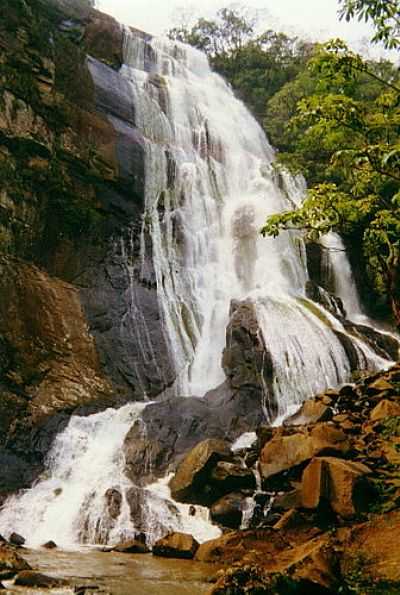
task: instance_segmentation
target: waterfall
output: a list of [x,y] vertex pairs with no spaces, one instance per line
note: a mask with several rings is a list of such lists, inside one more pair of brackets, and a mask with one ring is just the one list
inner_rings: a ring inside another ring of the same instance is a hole
[[37,547],[52,539],[59,547],[76,549],[77,544],[114,544],[121,541],[134,538],[137,533],[145,533],[149,546],[169,531],[190,531],[200,542],[218,536],[220,531],[208,522],[208,511],[198,506],[195,518],[190,515],[188,506],[171,501],[166,479],[143,490],[134,487],[124,472],[125,463],[122,447],[125,436],[134,421],[139,418],[146,404],[133,402],[117,410],[111,408],[88,417],[72,416],[66,429],[57,436],[47,458],[45,473],[33,487],[9,498],[0,512],[0,531],[8,537],[13,530],[27,537],[27,545]]
[[[274,372],[271,386],[265,386],[265,403],[272,390],[278,403],[277,420],[314,393],[350,380],[352,369],[343,337],[350,343],[361,368],[373,370],[389,364],[359,336],[353,336],[340,318],[307,296],[308,277],[304,242],[300,233],[286,231],[277,239],[263,239],[259,232],[267,216],[298,204],[304,194],[304,180],[276,171],[273,151],[260,127],[222,78],[211,71],[205,56],[195,49],[164,39],[145,40],[126,29],[124,33],[125,62],[120,71],[130,89],[136,123],[145,141],[145,205],[140,238],[142,275],[146,279],[145,263],[152,260],[163,331],[177,377],[173,390],[178,395],[202,396],[226,380],[221,365],[232,300],[253,302],[264,345],[270,356]],[[45,473],[32,488],[9,498],[0,512],[0,533],[19,532],[27,536],[29,545],[40,545],[50,539],[67,548],[80,543],[114,543],[144,531],[150,544],[168,530],[186,530],[202,541],[219,533],[208,521],[207,512],[200,509],[193,519],[188,507],[171,501],[166,480],[139,490],[124,474],[123,440],[134,421],[139,419],[146,404],[133,403],[86,417],[72,416],[66,429],[56,437],[47,459]],[[157,373],[156,351],[143,314],[135,303],[132,237],[128,235],[118,248],[131,284],[129,310],[121,321],[121,329],[133,327],[141,350]],[[360,314],[357,293],[343,252],[333,259],[339,294],[350,314]],[[234,447],[238,448],[254,440],[254,434],[246,434]]]
[[[273,390],[279,401],[279,413],[313,393],[350,380],[351,366],[337,331],[348,336],[348,331],[321,308],[307,298],[305,290],[308,279],[304,243],[299,233],[285,232],[277,239],[261,238],[259,231],[268,214],[279,212],[299,203],[304,195],[304,180],[282,173],[278,184],[274,163],[274,153],[259,125],[222,79],[210,69],[205,55],[193,48],[164,39],[140,40],[126,28],[124,41],[125,63],[120,71],[131,87],[137,125],[145,138],[146,168],[145,209],[142,230],[142,247],[152,259],[156,276],[158,297],[166,340],[177,375],[175,394],[201,396],[224,381],[221,359],[231,300],[250,300],[254,302],[261,331],[274,368]],[[372,370],[385,363],[359,340],[360,366]],[[356,287],[342,296],[351,311],[356,307]],[[351,271],[346,260],[338,278],[351,279]],[[344,279],[341,289],[350,284]]]

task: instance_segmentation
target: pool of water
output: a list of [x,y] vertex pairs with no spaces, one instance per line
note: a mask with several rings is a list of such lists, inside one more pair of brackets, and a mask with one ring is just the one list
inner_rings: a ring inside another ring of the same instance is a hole
[[[97,585],[101,591],[117,595],[205,595],[210,589],[210,584],[218,569],[215,565],[199,563],[188,560],[179,560],[154,557],[150,554],[140,555],[114,553],[97,551],[89,549],[77,552],[36,550],[21,550],[21,554],[33,568],[45,574],[64,578],[70,580],[72,588],[52,590],[51,593],[71,593],[75,585]],[[43,592],[36,590],[20,589],[25,594]],[[16,593],[19,589],[10,586]]]

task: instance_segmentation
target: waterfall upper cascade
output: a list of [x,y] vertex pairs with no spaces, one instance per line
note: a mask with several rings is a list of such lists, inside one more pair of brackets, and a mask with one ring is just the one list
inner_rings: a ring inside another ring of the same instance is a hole
[[[142,276],[146,279],[145,260],[152,259],[164,334],[177,375],[174,389],[178,395],[201,396],[226,380],[221,364],[232,300],[250,300],[254,305],[263,342],[273,361],[273,383],[265,389],[266,404],[271,389],[278,403],[279,417],[310,395],[349,380],[352,371],[348,355],[338,335],[345,335],[357,354],[360,367],[373,370],[389,364],[361,338],[353,335],[332,312],[307,297],[308,276],[304,243],[299,233],[284,233],[277,239],[263,239],[258,232],[268,214],[281,211],[300,201],[304,193],[304,180],[275,172],[274,153],[259,125],[222,79],[211,71],[205,56],[194,49],[163,39],[146,40],[125,30],[125,62],[120,73],[130,86],[136,124],[145,141],[145,209],[141,234]],[[219,530],[209,524],[205,510],[199,509],[193,518],[187,507],[170,501],[166,481],[150,486],[140,492],[124,474],[123,439],[134,421],[139,419],[145,405],[136,403],[84,417],[73,416],[65,430],[57,437],[48,456],[45,475],[31,489],[9,499],[0,513],[0,533],[22,532],[33,546],[52,539],[65,548],[80,543],[111,543],[134,536],[136,531],[144,531],[150,544],[167,530],[186,530],[201,540],[215,536]],[[343,251],[330,262],[340,282],[340,296],[351,313],[360,308],[346,257]],[[146,320],[136,307],[132,296],[133,323],[147,352],[151,352],[151,336],[146,332]],[[122,255],[126,255],[128,274],[133,276],[129,246],[123,246]],[[138,501],[143,514],[134,516]],[[254,438],[250,433],[240,447]]]
[[[281,415],[291,405],[302,401],[308,395],[349,380],[352,367],[337,333],[349,333],[335,317],[307,298],[306,289],[308,278],[304,244],[298,233],[284,233],[279,239],[263,239],[258,232],[268,214],[281,211],[300,201],[304,193],[304,180],[284,174],[280,176],[280,185],[274,166],[274,153],[259,125],[222,79],[211,71],[205,55],[194,49],[165,39],[154,39],[150,43],[125,30],[125,61],[121,73],[130,82],[137,125],[145,139],[146,186],[142,238],[142,258],[150,250],[155,272],[158,296],[166,338],[178,378],[175,387],[177,394],[200,396],[225,380],[221,364],[231,300],[247,300],[254,302],[266,349],[271,355],[274,371],[273,388]],[[352,300],[348,307],[354,309],[355,294],[349,265],[344,252],[340,260],[333,258],[332,268],[342,267],[337,273],[343,298]],[[349,336],[359,354],[360,367],[373,369],[386,363],[365,344]]]

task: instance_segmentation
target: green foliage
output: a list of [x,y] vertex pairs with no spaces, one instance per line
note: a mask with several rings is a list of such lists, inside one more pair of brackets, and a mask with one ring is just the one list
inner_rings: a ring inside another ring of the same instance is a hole
[[380,425],[380,432],[384,438],[396,437],[400,437],[400,416],[394,416],[383,419]]
[[235,8],[222,8],[217,13],[215,20],[208,20],[200,17],[192,27],[181,26],[171,29],[168,34],[171,39],[175,39],[193,46],[205,52],[208,56],[212,57],[224,55],[230,55],[238,51],[250,41],[254,36],[254,32],[255,20],[250,18],[243,13],[243,10]]
[[[360,56],[349,51],[343,42],[335,40],[321,47],[309,61],[307,73],[302,73],[294,81],[284,86],[268,105],[267,114],[276,114],[284,131],[280,161],[303,172],[311,186],[306,199],[298,209],[270,217],[261,233],[275,236],[283,229],[303,229],[307,237],[314,241],[332,229],[351,239],[360,239],[367,270],[374,288],[390,301],[395,319],[400,323],[398,284],[400,265],[400,98],[399,76],[393,66],[386,62],[376,63],[364,60]],[[283,119],[291,116],[285,128]]]
[[355,17],[359,20],[372,21],[375,29],[375,34],[372,40],[375,42],[383,42],[386,48],[391,49],[396,48],[400,46],[400,4],[399,0],[339,0],[341,6],[340,13],[340,18],[349,21]]
[[344,583],[338,589],[338,593],[345,595],[349,595],[353,593],[360,595],[397,595],[399,592],[399,583],[393,581],[373,579],[368,574],[368,567],[373,561],[364,554],[360,553],[347,561],[347,570],[344,574]]

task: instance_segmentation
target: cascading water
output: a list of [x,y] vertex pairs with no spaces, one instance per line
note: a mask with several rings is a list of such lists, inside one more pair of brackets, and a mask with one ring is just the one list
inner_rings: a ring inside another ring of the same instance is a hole
[[0,512],[0,528],[5,536],[15,531],[27,536],[27,544],[36,548],[52,539],[63,548],[74,548],[78,543],[96,544],[111,544],[134,538],[137,533],[145,533],[147,542],[151,545],[168,531],[189,530],[200,542],[219,535],[219,530],[208,522],[208,511],[198,506],[195,518],[189,514],[189,506],[172,502],[167,486],[162,481],[143,490],[136,489],[125,475],[122,445],[126,434],[134,421],[139,418],[146,404],[134,402],[119,409],[110,409],[87,417],[73,416],[65,430],[57,436],[47,459],[45,474],[32,488],[8,499],[6,506]]
[[[166,40],[147,41],[125,30],[125,62],[120,72],[130,87],[137,126],[143,135],[145,146],[145,207],[141,236],[143,278],[146,257],[152,259],[164,334],[178,378],[173,389],[179,394],[201,396],[226,380],[220,363],[232,299],[253,301],[264,342],[273,362],[273,384],[265,389],[266,404],[272,385],[280,417],[311,394],[350,379],[351,364],[337,333],[347,336],[357,352],[361,367],[372,369],[388,364],[361,340],[350,335],[338,318],[305,296],[308,277],[303,239],[297,233],[285,233],[275,240],[262,238],[258,232],[268,214],[280,211],[299,201],[304,193],[303,181],[283,173],[279,185],[273,163],[274,155],[259,125],[220,77],[211,72],[205,56],[194,49]],[[171,502],[165,480],[138,492],[125,475],[122,442],[133,421],[139,418],[144,405],[129,404],[118,410],[111,409],[88,417],[72,417],[67,428],[56,439],[47,460],[46,473],[33,488],[9,499],[0,513],[0,532],[18,531],[25,534],[33,546],[51,539],[66,547],[82,543],[112,543],[144,530],[150,543],[168,529],[191,531],[201,541],[216,534],[202,511],[191,519],[188,508]],[[135,320],[121,320],[122,327],[133,324],[144,352],[157,370],[157,364],[144,317],[137,310],[133,289],[129,314]],[[129,239],[119,249],[128,275],[134,277]],[[139,501],[143,515],[138,521],[132,511]],[[350,270],[345,267],[340,276],[351,279]],[[340,296],[347,302],[344,290]]]
[[[322,389],[348,381],[351,368],[344,348],[335,331],[339,329],[346,336],[346,329],[306,297],[305,288],[308,280],[304,244],[299,234],[287,232],[277,239],[263,239],[258,233],[267,215],[299,202],[304,194],[304,182],[283,173],[279,187],[273,165],[274,154],[258,124],[221,78],[210,70],[206,57],[197,50],[166,40],[152,40],[151,45],[125,30],[125,62],[121,72],[131,84],[137,124],[144,136],[146,147],[146,185],[143,236],[151,238],[150,242],[141,241],[144,248],[150,244],[166,338],[178,377],[175,388],[177,394],[202,395],[225,380],[221,360],[231,300],[253,300],[266,346],[271,355],[274,369],[273,387],[282,415],[289,406]],[[359,341],[361,367],[376,369],[383,361]],[[145,72],[145,57],[151,55],[152,61],[150,72]],[[350,267],[345,268],[340,275],[351,278]]]

